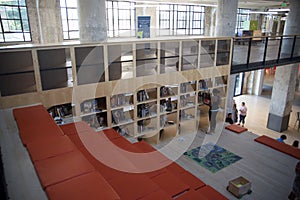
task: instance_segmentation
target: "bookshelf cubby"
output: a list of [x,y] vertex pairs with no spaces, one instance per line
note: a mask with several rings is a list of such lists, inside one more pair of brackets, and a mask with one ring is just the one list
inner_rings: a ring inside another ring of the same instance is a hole
[[52,117],[55,121],[57,124],[61,124],[70,123],[74,121],[73,118],[73,107],[71,103],[65,103],[67,104],[56,105],[49,108],[47,110]]
[[217,40],[217,53],[216,64],[217,66],[224,65],[228,65],[229,63],[230,48],[231,42],[230,40]]
[[194,69],[198,68],[198,56],[199,42],[197,41],[183,41],[182,44],[182,65],[181,67],[182,71]]
[[214,66],[215,55],[215,51],[216,41],[212,40],[205,40],[201,41],[200,59],[200,68],[202,68]]
[[153,101],[156,101],[157,99],[157,88],[149,88],[151,89],[139,90],[137,93],[137,102],[140,103],[145,103]]
[[178,97],[176,96],[172,96],[174,97],[170,97],[163,99],[160,100],[160,113],[164,114],[167,113],[171,112],[175,112],[177,111],[178,103]]
[[135,122],[133,121],[134,117],[134,112],[133,114],[134,107],[132,106],[125,106],[127,107],[112,110],[111,112],[112,116],[112,126],[120,126],[124,125]]
[[43,90],[47,90],[67,87],[72,86],[73,86],[72,73],[72,67],[70,59],[70,52],[65,48],[61,48],[63,49],[37,50],[37,52],[38,60],[40,68],[41,81],[42,87]]
[[24,50],[26,51],[6,52],[0,52],[0,92],[1,96],[9,96],[21,94],[28,93],[36,92],[37,90],[33,64],[32,55],[33,54],[31,50]]
[[179,70],[177,64],[179,61],[179,42],[161,42],[160,47],[160,73],[168,73],[175,72]]
[[84,101],[80,104],[81,112],[81,119],[91,126],[93,128],[97,130],[101,130],[107,127],[108,126],[107,121],[107,112],[106,97],[99,97],[101,98],[89,99]]
[[103,82],[105,81],[104,58],[103,51],[103,46],[85,46],[81,47],[75,47],[76,72],[77,76],[77,84],[80,85]]
[[133,93],[125,93],[121,94],[113,95],[110,99],[110,103],[111,109],[114,109],[122,107],[127,106],[133,105],[134,101],[133,103]]
[[108,48],[108,59],[109,81],[117,80],[122,79],[126,79],[133,78],[134,73],[133,68],[133,55],[132,44],[123,44],[121,45],[109,45]]

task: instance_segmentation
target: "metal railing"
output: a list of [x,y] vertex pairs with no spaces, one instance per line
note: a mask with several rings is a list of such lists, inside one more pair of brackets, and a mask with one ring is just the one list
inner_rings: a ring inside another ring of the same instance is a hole
[[266,68],[277,66],[290,64],[300,62],[300,35],[285,35],[281,36],[274,36],[252,37],[235,37],[233,43],[232,63],[231,70],[231,74],[249,71]]

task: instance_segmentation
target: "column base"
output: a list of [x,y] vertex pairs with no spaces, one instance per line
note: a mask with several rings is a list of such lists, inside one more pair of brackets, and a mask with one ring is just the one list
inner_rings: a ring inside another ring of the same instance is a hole
[[267,129],[268,128],[275,131],[280,132],[282,132],[288,129],[289,119],[290,118],[290,114],[282,117],[280,116],[279,116],[269,113],[267,125]]

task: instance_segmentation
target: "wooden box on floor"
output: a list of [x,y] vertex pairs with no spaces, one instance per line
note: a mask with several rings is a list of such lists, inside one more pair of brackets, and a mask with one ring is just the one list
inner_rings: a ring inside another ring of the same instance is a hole
[[228,184],[227,190],[237,197],[240,198],[244,195],[246,194],[250,194],[251,192],[251,182],[248,181],[248,180],[241,176],[242,177],[239,177],[230,181],[229,182],[229,186]]

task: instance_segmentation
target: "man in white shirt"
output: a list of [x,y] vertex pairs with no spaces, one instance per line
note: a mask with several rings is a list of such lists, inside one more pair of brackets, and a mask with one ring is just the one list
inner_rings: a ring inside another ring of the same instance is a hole
[[247,115],[247,107],[245,106],[245,102],[242,102],[242,105],[240,109],[239,110],[240,114],[239,117],[239,121],[238,125],[240,125],[242,122],[242,127],[244,127],[246,115]]

